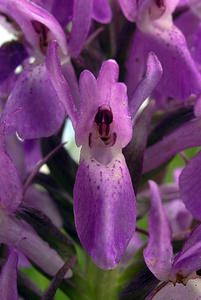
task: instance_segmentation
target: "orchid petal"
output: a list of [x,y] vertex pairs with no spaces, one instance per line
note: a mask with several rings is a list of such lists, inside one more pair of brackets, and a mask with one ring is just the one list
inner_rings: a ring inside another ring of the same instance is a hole
[[105,61],[102,65],[98,76],[97,81],[99,93],[99,98],[98,96],[99,101],[105,101],[105,103],[107,103],[109,98],[110,98],[110,86],[115,83],[117,82],[119,74],[119,67],[115,60],[110,59],[110,60]]
[[173,251],[171,243],[171,234],[169,224],[162,204],[160,195],[158,187],[154,181],[150,181],[151,197],[151,208],[149,216],[149,239],[148,244],[144,251],[144,258],[146,263],[148,267],[155,276],[160,280],[167,281],[172,265]]
[[137,1],[131,0],[118,0],[122,10],[127,19],[132,22],[135,21],[136,15],[137,17],[138,8]]
[[96,79],[92,73],[87,70],[85,70],[81,73],[79,82],[80,90],[80,105],[78,118],[79,122],[77,122],[77,126],[75,131],[76,137],[76,141],[77,145],[82,145],[84,142],[85,138],[85,134],[89,132],[93,125],[94,119],[94,117],[97,111],[97,106],[96,101],[93,100],[97,98],[97,83]]
[[124,253],[130,240],[134,233],[136,213],[135,210],[135,198],[129,173],[123,155],[119,154],[107,165],[103,165],[92,158],[88,160],[82,160],[79,167],[74,188],[74,210],[76,227],[80,239],[84,247],[97,265],[103,269],[111,269],[116,267]]
[[187,230],[189,230],[193,219],[192,215],[190,213],[185,207],[184,203],[179,199],[175,199],[175,200],[165,203],[164,202],[164,207],[170,226],[171,226],[172,236],[178,238],[184,238],[186,234]]
[[109,2],[108,0],[94,0],[93,7],[93,17],[96,21],[104,24],[107,23],[111,22],[112,16],[112,12],[110,7]]
[[146,72],[143,78],[139,83],[134,91],[134,92],[129,102],[129,108],[130,114],[134,117],[142,103],[150,96],[160,80],[162,75],[162,67],[157,57],[154,53],[149,53],[148,56]]
[[186,207],[192,214],[196,219],[201,220],[201,214],[200,199],[201,185],[200,181],[201,171],[201,152],[199,152],[199,154],[194,157],[188,164],[184,169],[181,174],[179,182],[180,186],[180,191],[181,197]]
[[74,103],[74,99],[72,97],[71,91],[67,82],[65,78],[62,73],[61,67],[58,56],[57,49],[57,43],[54,41],[49,45],[46,60],[46,65],[48,72],[49,77],[54,88],[57,94],[59,99],[64,106],[67,114],[68,114],[71,119],[72,123],[75,128],[76,120],[76,108]]
[[60,256],[58,255],[56,251],[51,248],[45,241],[43,241],[27,223],[16,220],[5,214],[1,210],[0,214],[1,218],[0,219],[0,242],[14,247],[24,254],[26,257],[32,261],[45,272],[53,277],[57,272],[63,265],[64,263]]
[[18,256],[15,250],[11,250],[7,259],[7,260],[4,265],[0,275],[0,290],[1,300],[18,300],[17,281],[17,270]]
[[55,18],[47,11],[35,3],[31,1],[25,0],[0,0],[0,10],[6,14],[10,15],[19,25],[23,31],[25,35],[27,40],[32,44],[40,44],[36,46],[46,46],[46,41],[44,41],[44,45],[40,45],[41,42],[40,37],[40,33],[37,28],[34,28],[33,21],[39,22],[47,28],[48,28],[51,33],[52,37],[57,40],[64,54],[67,54],[67,49],[66,38],[64,33],[61,27]]
[[117,82],[118,78],[118,67],[117,63],[113,60],[109,60],[104,62],[99,73],[97,81],[91,72],[87,71],[83,71],[80,77],[80,94],[81,94],[79,115],[78,116],[79,122],[77,123],[76,134],[76,140],[79,145],[83,144],[88,137],[93,126],[95,116],[97,112],[99,107],[104,106],[108,106],[112,109],[114,127],[117,135],[117,140],[119,144],[123,147],[129,142],[132,136],[132,126],[131,117],[129,116],[129,112],[127,102],[127,90],[125,84]]
[[[145,71],[145,64],[149,52],[153,51],[156,55],[161,63],[163,70],[163,74],[159,84],[156,90],[158,99],[165,99],[169,97],[181,100],[183,101],[193,94],[199,94],[201,91],[201,76],[195,63],[191,55],[182,32],[179,29],[172,25],[171,29],[156,27],[148,32],[141,32],[137,30],[134,37],[133,44],[127,64],[127,68],[128,72],[127,77],[127,82],[129,90],[129,95],[134,91],[138,83],[141,79]],[[188,74],[188,77],[185,75]]]
[[201,262],[200,258],[201,248],[201,226],[198,226],[191,234],[185,243],[182,249],[176,257],[174,261],[172,272],[175,274],[178,274],[182,276],[182,277],[186,277],[192,273],[200,269],[201,269]]
[[63,104],[58,98],[49,78],[45,65],[39,65],[32,68],[31,67],[27,69],[22,73],[9,97],[4,111],[2,117],[7,123],[8,132],[17,131],[21,138],[26,139],[31,139],[50,136],[51,135],[58,131],[65,117],[65,112]]
[[201,138],[200,134],[201,126],[201,119],[196,119],[198,120],[193,120],[185,124],[165,137],[160,141],[152,146],[148,147],[145,153],[144,158],[143,173],[148,172],[158,167],[179,152],[188,148],[199,146],[201,145]]
[[93,4],[93,0],[84,0],[86,1],[80,0],[74,0],[73,14],[72,25],[72,31],[70,37],[69,44],[69,48],[72,56],[77,56],[80,52],[88,35],[91,23],[91,19]]

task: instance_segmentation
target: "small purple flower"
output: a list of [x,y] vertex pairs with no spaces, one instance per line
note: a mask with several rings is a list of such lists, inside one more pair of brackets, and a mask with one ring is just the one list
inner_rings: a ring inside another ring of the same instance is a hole
[[155,55],[150,53],[147,65],[147,71],[143,79],[138,86],[130,100],[128,109],[127,93],[125,84],[118,82],[118,64],[113,60],[109,60],[103,63],[97,79],[93,75],[92,73],[86,70],[82,72],[79,83],[80,93],[80,97],[79,108],[76,109],[71,97],[66,97],[69,93],[69,87],[63,76],[57,56],[56,47],[56,43],[52,43],[48,52],[48,60],[52,62],[48,67],[53,85],[61,101],[65,102],[68,113],[74,126],[77,145],[82,145],[80,164],[77,174],[74,190],[74,210],[76,227],[82,244],[98,266],[104,269],[110,269],[115,267],[119,262],[134,232],[136,215],[135,208],[135,197],[129,173],[122,152],[122,148],[128,144],[132,136],[132,120],[141,104],[150,94],[161,77],[161,67]]
[[167,98],[172,98],[184,101],[193,94],[199,95],[201,91],[201,76],[188,48],[185,38],[181,31],[174,25],[172,15],[178,3],[178,0],[166,1],[145,0],[138,3],[134,0],[118,0],[126,17],[131,21],[136,22],[137,28],[134,34],[133,42],[127,64],[127,82],[130,95],[143,75],[144,70],[148,53],[152,51],[158,56],[163,68],[163,75],[159,84],[156,89],[155,96],[160,102],[162,105]]
[[[185,283],[191,278],[197,277],[195,272],[201,268],[200,255],[201,247],[200,238],[201,230],[201,226],[199,226],[193,231],[184,244],[182,250],[174,256],[171,241],[171,233],[167,217],[163,206],[161,200],[158,187],[156,183],[150,181],[151,197],[151,208],[149,216],[149,239],[148,244],[144,251],[144,258],[146,263],[148,267],[155,276],[161,281],[177,283]],[[176,288],[175,291],[176,294]]]

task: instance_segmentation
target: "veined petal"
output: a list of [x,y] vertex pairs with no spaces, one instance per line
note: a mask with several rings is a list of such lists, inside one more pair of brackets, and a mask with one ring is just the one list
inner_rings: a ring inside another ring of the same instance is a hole
[[111,269],[116,267],[124,253],[128,244],[134,233],[136,213],[135,208],[135,197],[129,173],[123,155],[119,154],[107,165],[102,165],[94,159],[82,160],[79,167],[74,188],[74,210],[76,227],[82,244],[93,260],[101,269]]
[[2,118],[6,121],[8,133],[9,132],[17,131],[21,138],[26,139],[31,139],[50,136],[58,131],[65,117],[65,111],[63,103],[59,99],[49,78],[49,75],[46,69],[45,65],[38,65],[27,69],[21,74],[13,90],[10,95],[3,113]]
[[109,2],[108,0],[94,0],[93,7],[93,13],[92,15],[95,20],[101,23],[107,23],[111,22],[112,16],[112,12],[110,7]]
[[190,53],[184,37],[181,31],[176,27],[172,25],[172,27],[167,29],[159,26],[148,32],[144,32],[136,31],[133,42],[133,44],[127,64],[127,68],[128,72],[127,77],[127,82],[130,96],[137,86],[137,85],[142,78],[146,68],[145,64],[149,52],[153,51],[156,55],[161,63],[163,70],[163,74],[160,83],[157,87],[156,91],[159,99],[166,99],[169,97],[184,101],[193,94],[199,94],[201,91],[201,76],[197,67]]
[[[45,33],[46,28],[50,31],[52,38],[56,39],[62,50],[64,54],[67,54],[67,49],[66,38],[64,32],[56,19],[46,10],[39,6],[35,3],[31,1],[25,0],[0,0],[0,10],[6,14],[10,15],[18,24],[21,28],[30,44],[35,46],[36,45],[42,48],[47,46],[48,38]],[[43,29],[39,26],[41,25],[44,26]],[[34,23],[35,20],[38,24]]]
[[199,154],[194,157],[188,164],[184,169],[182,172],[179,180],[180,190],[181,197],[186,207],[192,214],[196,219],[201,220],[201,211],[200,202],[201,184],[200,180],[201,176],[201,152],[199,152]]
[[72,31],[70,37],[69,43],[69,47],[70,51],[73,56],[77,56],[80,52],[83,46],[89,32],[91,21],[92,12],[93,4],[93,0],[84,0],[86,1],[80,0],[74,0],[73,14],[72,25]]
[[76,109],[72,95],[68,84],[64,76],[63,76],[61,67],[58,56],[57,49],[58,46],[55,40],[51,42],[48,48],[48,52],[46,58],[46,66],[48,71],[48,75],[53,86],[57,94],[57,96],[65,108],[66,112],[69,116],[70,117],[74,127],[75,129],[77,115],[76,117]]
[[168,277],[172,266],[173,252],[171,241],[171,234],[169,224],[162,203],[158,187],[154,181],[150,181],[151,197],[151,208],[149,216],[149,237],[148,244],[144,251],[144,258],[146,263],[148,267],[155,276],[160,280],[164,281],[168,280]]
[[163,72],[162,67],[157,57],[154,53],[149,53],[147,63],[146,72],[144,76],[137,86],[133,93],[129,102],[129,111],[132,117],[134,117],[141,104],[150,96],[160,80]]
[[0,290],[1,300],[18,300],[17,281],[17,268],[18,258],[17,254],[15,250],[11,250],[7,259],[2,269],[0,276]]
[[182,276],[182,277],[186,277],[192,273],[200,269],[201,267],[200,252],[201,254],[201,225],[200,225],[193,231],[185,243],[182,249],[176,257],[174,261],[172,272],[174,274],[178,274]]

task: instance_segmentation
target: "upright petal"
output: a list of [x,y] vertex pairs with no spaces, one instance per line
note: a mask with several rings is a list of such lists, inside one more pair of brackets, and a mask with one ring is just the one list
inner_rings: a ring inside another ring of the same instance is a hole
[[149,239],[148,244],[144,251],[144,258],[146,263],[148,267],[155,276],[160,280],[164,281],[168,280],[168,277],[172,266],[173,252],[171,241],[171,234],[169,224],[162,204],[161,199],[157,185],[152,181],[150,182],[151,196],[151,208],[149,216]]
[[183,277],[186,277],[192,273],[200,269],[201,269],[201,262],[200,258],[201,248],[201,226],[199,225],[191,234],[185,243],[182,249],[176,257],[174,261],[172,272],[172,274],[178,274]]
[[77,56],[80,52],[88,35],[91,23],[92,12],[93,4],[93,0],[84,0],[86,1],[80,0],[74,0],[73,14],[72,25],[72,31],[70,37],[69,43],[69,47],[70,51],[73,56]]
[[6,120],[8,132],[17,131],[21,138],[26,139],[31,139],[50,136],[58,131],[65,117],[65,109],[63,104],[58,97],[52,85],[47,71],[45,65],[40,65],[28,68],[22,73],[10,95],[3,113],[2,118]]
[[100,107],[106,107],[112,111],[113,119],[113,126],[115,133],[117,137],[117,141],[121,147],[125,147],[131,139],[132,135],[132,125],[131,118],[129,114],[127,94],[127,90],[126,85],[120,82],[117,82],[119,73],[118,64],[113,60],[109,60],[104,62],[100,70],[97,80],[95,78],[92,73],[86,70],[81,73],[80,80],[80,106],[76,131],[76,140],[79,145],[83,143],[89,135],[93,127],[94,120],[97,112]]
[[94,159],[82,160],[79,167],[74,188],[74,210],[76,226],[80,240],[86,250],[98,266],[103,269],[111,269],[116,267],[124,253],[130,240],[134,233],[136,213],[135,210],[135,198],[129,173],[127,169],[123,155],[119,154],[107,165],[102,165]]
[[137,86],[132,95],[129,102],[129,111],[132,117],[134,117],[141,104],[150,96],[151,96],[153,92],[160,80],[162,75],[162,67],[157,57],[154,53],[149,53],[147,63],[146,72],[144,76]]
[[57,96],[63,105],[72,122],[74,127],[75,127],[77,119],[76,115],[77,111],[75,105],[76,101],[74,101],[70,88],[67,81],[62,73],[62,71],[58,56],[57,49],[58,46],[55,40],[49,45],[46,60],[46,66],[48,71],[48,75],[53,86],[57,94]]
[[201,220],[201,208],[200,204],[201,186],[200,177],[201,179],[201,152],[199,152],[199,154],[194,157],[188,164],[184,169],[181,174],[179,182],[180,188],[181,197],[186,207],[192,214],[196,219]]
[[7,259],[2,269],[0,276],[0,290],[1,300],[18,300],[17,281],[17,268],[18,258],[17,254],[15,250],[11,250]]

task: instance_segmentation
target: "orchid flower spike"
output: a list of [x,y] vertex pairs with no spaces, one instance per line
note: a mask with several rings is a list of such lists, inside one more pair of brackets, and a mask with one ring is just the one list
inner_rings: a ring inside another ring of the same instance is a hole
[[151,52],[148,62],[147,71],[142,81],[141,81],[128,106],[127,92],[126,85],[118,81],[119,70],[117,63],[113,60],[108,60],[103,63],[98,76],[97,80],[92,73],[86,70],[81,73],[79,82],[80,96],[79,109],[75,109],[72,97],[69,97],[69,87],[63,76],[57,56],[57,47],[56,43],[52,43],[49,48],[47,60],[52,61],[47,67],[49,71],[51,81],[61,101],[66,104],[66,108],[74,126],[77,145],[82,147],[79,167],[74,188],[74,212],[77,231],[82,244],[97,265],[103,269],[111,269],[117,266],[126,249],[129,242],[133,235],[135,228],[136,210],[135,197],[129,172],[126,165],[122,150],[129,142],[132,136],[132,118],[136,113],[139,107],[159,81],[162,72],[160,64],[155,55]]
[[[190,235],[184,244],[180,252],[175,255],[173,254],[173,250],[171,242],[171,234],[170,225],[167,218],[164,207],[161,200],[159,189],[156,183],[150,180],[151,200],[151,208],[149,216],[149,238],[147,246],[144,251],[144,258],[148,267],[151,271],[160,281],[167,282],[171,281],[174,285],[181,283],[186,284],[188,280],[198,278],[196,273],[201,267],[200,257],[201,245],[200,239],[201,235],[201,226],[198,226]],[[197,295],[195,290],[191,290],[191,297]],[[172,293],[174,293],[172,285],[168,285]],[[146,299],[163,299],[162,297],[150,298]],[[177,293],[178,288],[175,288],[175,296]]]

